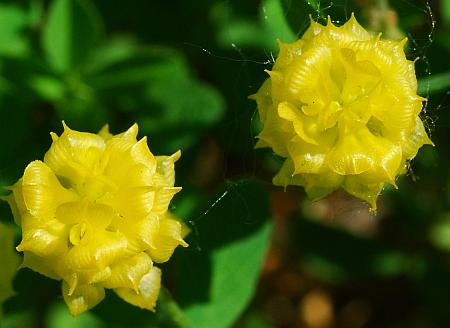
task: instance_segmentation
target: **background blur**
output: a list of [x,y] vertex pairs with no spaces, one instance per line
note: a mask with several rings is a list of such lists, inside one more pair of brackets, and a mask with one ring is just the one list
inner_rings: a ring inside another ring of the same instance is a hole
[[[176,1],[54,0],[1,1],[0,6],[0,185],[11,185],[21,176],[26,165],[32,160],[42,159],[51,142],[49,131],[62,132],[61,119],[74,129],[95,132],[108,122],[113,133],[121,132],[137,121],[141,136],[147,135],[152,153],[163,155],[182,149],[182,157],[176,165],[177,185],[184,188],[173,201],[173,211],[191,226],[190,248],[177,250],[174,256],[163,268],[164,289],[156,313],[142,311],[120,300],[112,293],[95,309],[73,321],[62,301],[59,282],[48,279],[26,269],[19,271],[13,284],[17,294],[3,304],[1,327],[132,327],[268,328],[273,327],[347,328],[370,327],[450,327],[450,112],[450,0],[354,0]],[[420,95],[429,98],[422,116],[436,148],[425,146],[412,163],[410,173],[398,180],[399,190],[386,189],[380,198],[378,215],[372,216],[367,205],[339,191],[318,202],[309,202],[300,187],[284,190],[271,186],[271,178],[283,162],[269,150],[254,150],[255,136],[261,127],[254,102],[247,98],[261,85],[277,54],[276,38],[292,42],[309,26],[309,17],[324,23],[328,14],[336,24],[345,22],[353,11],[363,26],[390,38],[410,38],[406,49],[409,59],[420,57],[416,64]],[[0,221],[12,224],[12,216],[6,202],[0,204]],[[16,242],[21,238],[17,228]]]

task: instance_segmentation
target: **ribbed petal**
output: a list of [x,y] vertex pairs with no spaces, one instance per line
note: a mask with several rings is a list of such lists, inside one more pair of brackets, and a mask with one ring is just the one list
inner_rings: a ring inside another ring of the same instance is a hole
[[112,275],[110,277],[107,281],[103,282],[103,286],[107,288],[129,288],[138,291],[140,282],[142,278],[145,274],[149,272],[153,265],[152,261],[148,255],[142,252],[132,257],[128,258],[119,261],[111,266]]
[[94,307],[104,299],[105,295],[104,288],[99,285],[91,284],[93,285],[83,285],[79,286],[71,293],[69,285],[65,282],[62,283],[62,289],[64,300],[68,307],[72,316],[75,317],[84,312]]
[[65,202],[68,202],[77,199],[77,195],[71,191],[64,188],[59,182],[55,175],[47,165],[40,161],[33,161],[26,167],[22,181],[22,193],[25,206],[32,216],[41,218],[41,219],[54,217],[56,207]]
[[152,242],[152,247],[147,251],[150,255],[153,261],[160,263],[165,262],[171,257],[175,249],[179,245],[186,247],[189,245],[182,239],[182,227],[181,223],[177,220],[166,217],[161,217],[159,227],[159,232],[155,236],[155,238]]
[[401,164],[402,154],[400,147],[381,137],[376,136],[372,134],[365,128],[359,128],[355,127],[356,131],[349,133],[340,139],[334,148],[327,157],[327,163],[333,172],[342,175],[355,175],[372,170],[375,179],[379,179],[380,181],[393,182]]
[[291,104],[287,102],[281,102],[278,107],[278,113],[280,117],[288,121],[292,122],[294,129],[296,133],[302,140],[306,142],[314,145],[318,145],[319,128],[316,119],[309,117],[302,113],[299,109],[295,107]]
[[79,202],[70,202],[63,204],[57,208],[55,216],[57,220],[67,225],[71,225],[84,222],[90,225],[95,229],[103,230],[107,228],[111,223],[116,214],[115,213],[112,207],[100,204],[94,204],[90,202],[83,201]]
[[107,147],[105,153],[108,159],[108,161],[104,171],[104,174],[109,177],[121,188],[144,186],[149,184],[151,180],[150,180],[156,170],[156,160],[148,148],[146,138],[141,139],[138,143],[125,138],[114,137],[107,142]]
[[348,193],[366,201],[371,205],[373,211],[376,211],[377,206],[376,205],[376,200],[378,196],[381,192],[383,188],[384,184],[383,182],[379,183],[368,183],[360,177],[354,176],[347,176],[343,185],[344,190],[348,192]]
[[152,212],[156,214],[161,214],[165,213],[168,209],[170,202],[175,194],[179,192],[183,188],[179,187],[164,187],[156,191],[156,193],[153,207]]
[[62,278],[55,272],[54,268],[57,260],[53,258],[46,258],[40,257],[34,254],[29,252],[25,252],[23,257],[23,261],[19,268],[29,268],[34,271],[55,280],[59,280]]
[[125,235],[129,243],[128,247],[135,251],[139,251],[143,250],[148,249],[153,246],[153,242],[155,239],[159,231],[159,218],[156,214],[152,214],[147,217],[143,219],[136,221],[126,221],[122,222],[119,226],[119,231]]
[[267,109],[271,107],[272,106],[271,89],[272,88],[271,81],[270,79],[267,79],[263,84],[255,95],[251,96],[254,100],[256,100],[258,108],[260,109],[259,111],[259,115],[262,122],[266,121],[267,117]]
[[304,173],[310,174],[313,173],[319,173],[324,171],[324,167],[326,155],[330,149],[326,144],[322,144],[319,146],[312,145],[303,141],[300,138],[296,137],[291,140],[288,145],[288,149],[290,156],[293,160],[295,170],[291,173],[294,175]]
[[98,135],[90,133],[72,130],[64,124],[64,131],[59,138],[56,134],[52,134],[53,143],[48,152],[45,154],[44,161],[58,176],[64,177],[70,181],[74,187],[79,187],[78,183],[87,176],[100,169],[100,158],[105,148],[105,142],[103,138]]
[[[277,110],[272,106],[267,109],[267,118],[264,122],[264,128],[261,132],[257,137],[259,140],[258,142],[260,147],[267,145],[271,147],[275,153],[281,156],[288,156],[286,145],[284,141],[289,138],[294,134],[294,129],[292,123],[288,121],[284,120],[279,120]],[[261,144],[262,141],[265,144]]]
[[420,118],[416,116],[415,124],[412,135],[408,138],[404,138],[403,143],[403,154],[405,158],[409,160],[415,157],[420,147],[425,144],[433,145],[432,141],[428,137],[423,124]]
[[285,188],[289,185],[305,186],[305,180],[303,175],[294,175],[295,168],[294,167],[293,161],[289,158],[287,159],[286,159],[282,166],[280,170],[275,176],[272,181],[274,185],[281,186]]
[[[126,238],[121,233],[96,230],[92,229],[84,232],[83,238],[88,240],[72,247],[68,252],[64,259],[66,265],[73,270],[103,269],[126,254],[128,243]],[[74,230],[78,226],[74,226]]]
[[357,21],[353,13],[352,12],[350,19],[341,27],[351,33],[354,37],[355,39],[362,40],[368,40],[373,36],[363,28]]
[[16,247],[17,251],[22,252],[32,252],[38,256],[43,257],[55,255],[62,253],[67,249],[65,240],[61,240],[62,237],[49,233],[46,229],[30,229],[24,232],[23,234],[21,243]]
[[97,201],[101,203],[110,206],[123,218],[131,222],[135,222],[150,215],[154,206],[156,192],[155,192],[153,187],[135,187],[137,188],[132,188],[120,190],[108,197],[102,198]]
[[156,172],[157,173],[153,178],[152,185],[157,186],[174,186],[175,182],[175,176],[174,163],[181,157],[181,153],[182,152],[178,151],[170,156],[156,156],[157,165]]
[[138,133],[138,126],[135,122],[129,129],[122,133],[116,135],[114,136],[120,138],[134,142],[136,142],[136,138]]
[[161,284],[161,272],[158,268],[153,266],[148,273],[143,276],[139,284],[138,292],[130,288],[117,288],[113,290],[118,294],[119,298],[120,297],[130,304],[137,306],[141,308],[153,311],[156,305],[156,301],[159,295]]
[[14,219],[15,223],[19,225],[21,224],[21,216],[25,215],[28,211],[24,202],[22,188],[22,177],[12,186],[4,187],[4,189],[10,190],[11,194],[4,196],[0,196],[0,199],[7,201],[11,209]]
[[305,182],[304,184],[306,193],[311,200],[316,200],[322,198],[339,188],[344,180],[344,177],[331,171],[327,171],[319,174],[305,174],[304,177]]

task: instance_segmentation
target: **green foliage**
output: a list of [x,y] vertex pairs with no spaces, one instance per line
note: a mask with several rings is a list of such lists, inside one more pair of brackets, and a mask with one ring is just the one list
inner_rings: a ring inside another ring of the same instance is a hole
[[25,36],[23,35],[22,30],[26,27],[28,22],[26,13],[19,8],[11,5],[0,4],[0,22],[2,23],[2,27],[0,30],[0,56],[16,57],[25,56],[29,50],[28,43]]
[[19,264],[19,255],[15,252],[13,247],[14,243],[14,237],[15,231],[14,227],[10,226],[0,223],[0,254],[2,261],[2,269],[0,272],[0,320],[2,320],[2,303],[9,298],[14,295],[12,284],[13,279],[16,271]]
[[444,72],[446,73],[435,74],[427,78],[424,78],[419,81],[418,92],[419,94],[424,95],[429,94],[433,94],[450,89],[450,72]]
[[85,61],[90,52],[94,46],[99,34],[99,19],[92,3],[86,0],[57,0],[52,3],[49,11],[46,24],[42,34],[42,46],[46,61],[55,72],[62,73],[66,73],[76,68]]
[[179,273],[176,280],[179,287],[179,298],[181,303],[185,308],[186,314],[197,327],[220,328],[230,327],[242,311],[253,295],[271,234],[270,213],[268,206],[268,196],[262,185],[249,181],[241,181],[236,183],[230,183],[210,200],[220,199],[219,206],[211,208],[209,212],[196,217],[193,228],[200,233],[196,242],[199,250],[192,249],[189,254],[183,254],[180,265],[176,268]]

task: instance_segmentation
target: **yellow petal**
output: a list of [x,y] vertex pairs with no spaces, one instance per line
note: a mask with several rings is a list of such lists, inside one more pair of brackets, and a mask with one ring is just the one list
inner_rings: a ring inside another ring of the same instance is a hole
[[107,228],[111,223],[116,214],[115,213],[112,207],[100,204],[94,204],[90,202],[83,201],[79,202],[69,202],[61,205],[56,209],[55,218],[59,221],[67,225],[73,225],[79,223],[87,223],[96,229],[103,230]]
[[264,128],[261,132],[257,137],[259,140],[259,146],[263,146],[262,141],[266,145],[272,147],[273,151],[277,154],[281,156],[288,156],[286,145],[284,141],[292,135],[294,130],[292,123],[288,121],[278,119],[278,113],[274,106],[269,107],[271,108],[267,108],[267,118],[264,122]]
[[354,176],[345,177],[345,181],[343,187],[348,193],[366,201],[371,205],[373,211],[376,211],[377,207],[376,203],[376,199],[383,189],[384,183],[364,183],[364,180],[358,177]]
[[78,286],[69,296],[70,286],[65,282],[62,283],[62,289],[64,300],[68,307],[72,316],[75,317],[84,312],[94,307],[104,299],[105,295],[104,288],[99,285],[91,284],[93,285],[84,285]]
[[275,176],[272,181],[274,185],[281,186],[285,188],[289,185],[305,186],[305,180],[303,175],[294,175],[294,170],[295,170],[293,162],[289,157],[288,159],[286,159],[281,168],[279,172]]
[[5,188],[11,191],[12,193],[6,196],[0,196],[0,199],[7,201],[11,209],[14,219],[15,223],[19,225],[21,224],[21,217],[27,213],[28,211],[24,202],[22,190],[22,177],[12,186]]
[[88,175],[99,170],[99,160],[105,148],[105,142],[103,138],[96,134],[72,130],[64,124],[64,131],[60,137],[52,133],[53,142],[47,153],[45,154],[44,161],[55,173],[58,176],[64,177],[73,184],[72,187],[80,187],[78,184]]
[[112,208],[114,208],[117,213],[126,220],[130,220],[134,221],[149,216],[154,206],[156,192],[154,191],[153,187],[137,187],[135,188],[131,188],[120,190],[117,192],[106,197],[99,199],[98,202],[108,205]]
[[56,259],[52,258],[40,257],[34,254],[29,252],[25,252],[23,257],[23,261],[19,268],[29,268],[36,272],[52,279],[59,280],[62,278],[55,272],[54,267],[56,264]]
[[[87,227],[84,232],[82,238],[86,239],[86,241],[77,245],[72,246],[64,258],[65,265],[73,270],[86,270],[98,268],[102,269],[119,259],[126,254],[126,250],[128,245],[127,239],[122,234],[117,232],[101,231]],[[77,229],[79,226],[73,226]]]
[[129,129],[122,133],[116,135],[114,136],[120,138],[134,142],[136,142],[136,138],[138,133],[138,126],[135,122]]
[[403,145],[404,157],[409,160],[415,157],[420,147],[425,144],[434,145],[428,137],[423,124],[420,118],[416,116],[415,124],[412,135],[408,138],[403,141]]
[[159,231],[155,236],[155,238],[152,242],[152,247],[146,251],[149,253],[153,261],[160,263],[165,262],[171,257],[173,253],[175,248],[179,245],[186,247],[189,245],[182,239],[182,227],[181,223],[177,220],[172,219],[167,217],[160,218]]
[[165,213],[168,209],[170,202],[175,194],[179,192],[183,188],[179,187],[164,187],[158,190],[157,190],[153,207],[152,212],[156,214],[161,214]]
[[182,152],[178,151],[170,156],[156,156],[157,164],[156,174],[153,178],[152,185],[159,186],[174,186],[175,180],[175,176],[174,163],[181,157],[181,153]]
[[400,167],[402,156],[402,152],[400,146],[396,145],[385,139],[372,134],[367,128],[361,128],[355,127],[356,131],[348,134],[339,141],[336,146],[330,153],[327,159],[328,166],[336,173],[342,175],[355,175],[360,174],[369,170],[373,172],[375,180],[378,178],[380,182],[393,182]]
[[106,159],[106,163],[103,174],[111,179],[115,183],[118,188],[141,187],[149,184],[156,169],[156,160],[149,150],[145,139],[141,139],[141,141],[137,143],[125,138],[120,138],[116,136],[107,141],[107,147],[104,155]]
[[144,250],[152,247],[154,241],[159,231],[159,218],[156,214],[152,214],[145,218],[135,221],[128,221],[124,220],[119,226],[119,231],[125,235],[129,243],[128,247],[136,251]]
[[44,229],[31,229],[24,232],[21,243],[17,247],[18,252],[32,252],[38,256],[43,257],[60,254],[66,250],[66,240],[62,240],[60,236],[54,235],[50,233]]
[[103,286],[107,288],[129,288],[138,291],[140,282],[142,278],[152,267],[153,263],[149,256],[143,252],[142,252],[134,256],[124,259],[112,265],[111,268],[112,274],[107,281],[103,282]]
[[143,276],[139,284],[138,293],[134,289],[128,288],[117,288],[113,290],[118,294],[119,298],[120,297],[130,304],[137,306],[141,308],[153,311],[156,305],[157,300],[159,295],[161,284],[161,272],[158,268],[153,266],[148,273]]
[[282,118],[292,122],[296,133],[304,141],[314,145],[319,145],[316,139],[319,132],[319,128],[317,122],[303,114],[296,108],[291,104],[287,102],[279,103],[278,110],[279,116]]
[[55,213],[56,207],[65,202],[69,202],[78,198],[73,192],[66,189],[61,185],[56,177],[49,167],[41,161],[33,161],[26,167],[22,181],[22,193],[25,206],[32,216],[42,218],[52,218]]
[[109,125],[107,124],[105,124],[97,134],[105,141],[106,141],[112,138],[113,136],[109,131]]

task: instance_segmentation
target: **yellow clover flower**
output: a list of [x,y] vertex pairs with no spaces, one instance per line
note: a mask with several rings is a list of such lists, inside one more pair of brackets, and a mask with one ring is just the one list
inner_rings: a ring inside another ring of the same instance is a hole
[[280,171],[273,179],[273,183],[280,186],[295,185],[304,186],[307,193],[311,198],[320,198],[341,187],[349,193],[370,203],[375,211],[377,198],[386,183],[394,185],[397,176],[406,172],[407,162],[415,157],[422,144],[432,144],[419,117],[424,99],[416,94],[417,86],[413,61],[406,60],[403,48],[407,41],[381,40],[380,35],[374,36],[361,27],[353,15],[342,27],[336,27],[329,19],[326,27],[313,21],[301,39],[291,44],[280,43],[280,51],[269,77],[254,96],[264,128],[258,137],[257,147],[271,147],[275,153],[286,159]]
[[145,137],[137,141],[138,128],[136,124],[125,132],[117,135],[111,135],[106,126],[97,134],[73,131],[63,123],[64,131],[61,136],[51,133],[53,143],[42,161],[33,161],[26,168],[23,176],[12,188],[12,194],[8,197],[16,222],[22,226],[22,241],[16,249],[24,253],[24,260],[22,265],[53,279],[62,280],[63,297],[72,315],[75,316],[97,305],[105,296],[104,288],[113,289],[123,300],[142,308],[153,310],[160,290],[161,271],[153,264],[167,261],[177,246],[187,246],[183,239],[183,225],[167,210],[172,197],[182,188],[174,187],[174,162],[181,156],[179,151],[171,156],[154,156],[150,151]]

